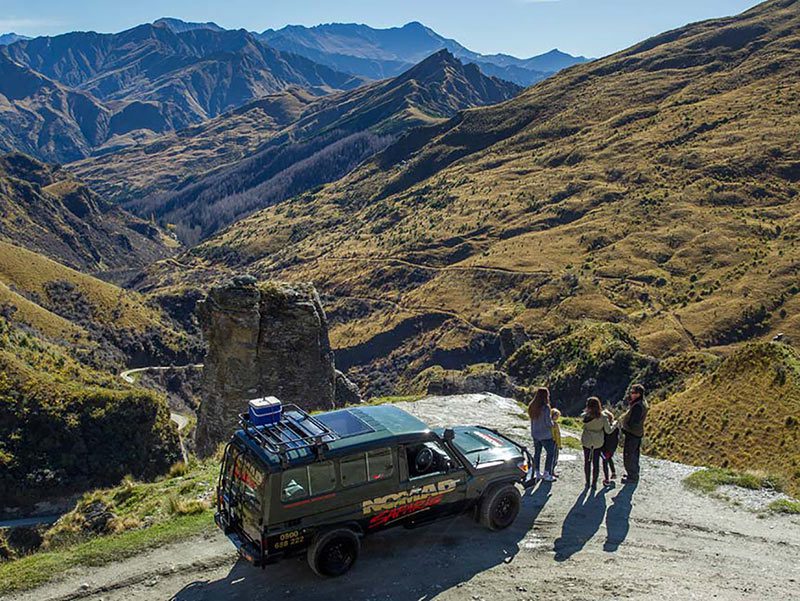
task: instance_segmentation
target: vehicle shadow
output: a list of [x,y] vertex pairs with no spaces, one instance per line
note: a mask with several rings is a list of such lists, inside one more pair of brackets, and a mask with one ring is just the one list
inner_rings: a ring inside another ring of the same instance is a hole
[[630,527],[630,517],[632,509],[632,498],[638,483],[630,483],[625,485],[617,495],[612,499],[612,503],[607,512],[606,521],[607,538],[603,548],[607,552],[615,552],[627,537]]
[[564,520],[560,537],[554,541],[555,560],[559,562],[565,561],[581,550],[586,544],[598,531],[606,512],[606,497],[607,489],[603,488],[597,491],[585,489],[581,492]]
[[502,563],[510,563],[521,548],[521,544],[550,497],[550,483],[544,483],[537,488],[526,491],[519,516],[511,527],[499,532],[491,532],[476,523],[467,515],[441,521],[410,531],[399,527],[364,539],[359,560],[347,575],[334,579],[320,579],[312,573],[304,557],[286,560],[261,570],[240,559],[224,578],[214,581],[196,581],[187,585],[172,597],[172,601],[229,600],[252,601],[293,597],[307,601],[368,598],[372,600],[413,601],[434,596],[468,581],[475,575]]

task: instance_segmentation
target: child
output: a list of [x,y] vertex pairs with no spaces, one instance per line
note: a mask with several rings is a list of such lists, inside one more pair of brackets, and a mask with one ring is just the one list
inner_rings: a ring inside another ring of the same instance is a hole
[[552,430],[553,439],[555,444],[553,467],[553,476],[559,476],[556,472],[560,450],[562,447],[561,433],[560,431],[559,420],[561,416],[561,412],[554,407],[551,411],[551,415],[553,423]]
[[[616,475],[615,466],[613,460],[613,456],[619,444],[620,437],[618,424],[614,420],[613,414],[607,410],[603,412],[612,424],[612,429],[611,433],[605,434],[603,448],[602,446],[601,455],[604,478],[603,486],[610,486],[611,482],[616,479]],[[610,478],[609,475],[609,468],[610,470]]]

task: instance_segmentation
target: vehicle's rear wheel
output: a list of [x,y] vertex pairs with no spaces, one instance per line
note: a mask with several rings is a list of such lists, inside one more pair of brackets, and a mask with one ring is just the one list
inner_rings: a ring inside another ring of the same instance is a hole
[[343,528],[322,533],[317,536],[308,550],[308,562],[313,571],[317,574],[324,577],[335,577],[343,575],[352,567],[358,557],[360,549],[360,542],[358,536],[350,529]]
[[485,495],[480,507],[479,520],[481,524],[492,530],[500,530],[506,528],[512,524],[518,515],[521,505],[521,496],[518,489],[512,484],[507,484],[490,489]]

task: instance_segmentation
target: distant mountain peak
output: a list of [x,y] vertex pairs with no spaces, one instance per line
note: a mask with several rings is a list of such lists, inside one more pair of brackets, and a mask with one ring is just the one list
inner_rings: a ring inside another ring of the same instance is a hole
[[30,37],[12,32],[0,34],[0,46],[8,45],[18,41],[22,41],[31,39]]
[[214,31],[224,31],[224,29],[215,23],[211,22],[207,22],[203,23],[199,22],[188,22],[177,18],[169,17],[163,17],[153,22],[153,26],[158,27],[166,28],[176,33],[180,33],[200,29],[208,29]]

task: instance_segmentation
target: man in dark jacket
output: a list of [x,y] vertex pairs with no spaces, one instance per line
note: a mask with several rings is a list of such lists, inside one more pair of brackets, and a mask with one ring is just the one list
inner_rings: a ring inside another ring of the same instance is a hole
[[622,481],[626,483],[638,482],[640,470],[640,455],[642,439],[644,435],[644,426],[648,410],[648,406],[644,398],[644,387],[635,383],[631,388],[628,401],[629,409],[620,418],[619,422],[625,437],[623,452],[623,459],[626,475]]

